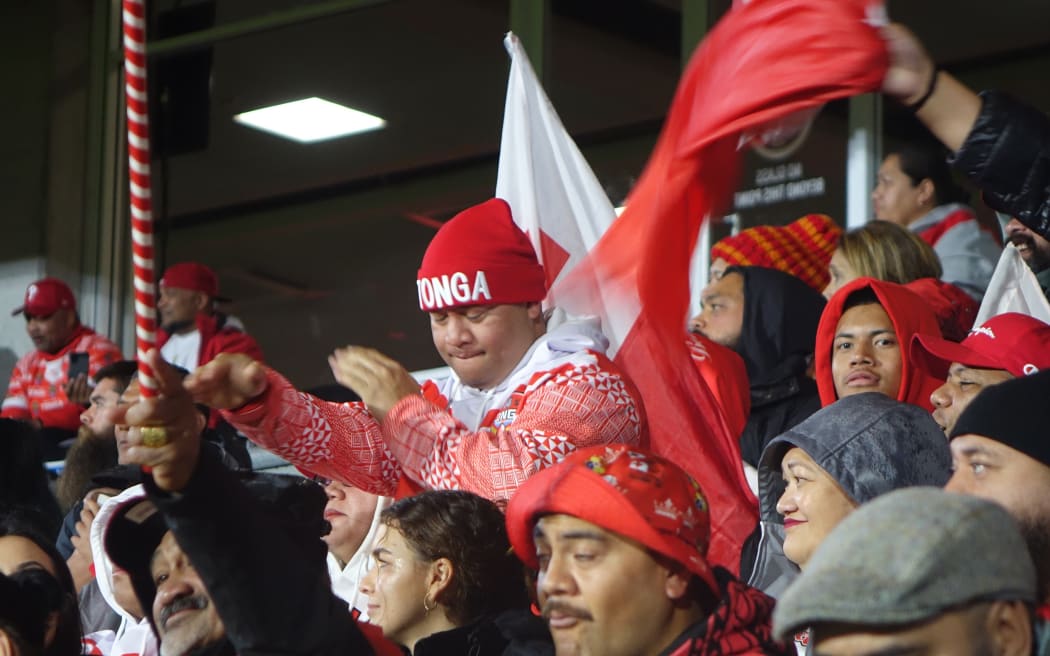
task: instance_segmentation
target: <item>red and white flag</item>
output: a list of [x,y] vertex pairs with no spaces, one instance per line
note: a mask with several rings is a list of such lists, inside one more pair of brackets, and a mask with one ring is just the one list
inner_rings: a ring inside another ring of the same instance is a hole
[[724,208],[737,183],[741,147],[751,135],[760,135],[828,101],[878,89],[888,64],[885,47],[875,25],[882,5],[861,0],[752,0],[734,7],[701,44],[683,75],[658,143],[621,217],[613,222],[611,206],[547,99],[514,37],[507,38],[513,60],[502,143],[497,195],[509,202],[517,220],[532,236],[554,286],[549,298],[572,315],[601,315],[614,359],[639,388],[648,415],[652,449],[684,467],[702,485],[710,505],[712,526],[709,560],[738,572],[741,546],[756,525],[757,507],[742,472],[737,437],[727,429],[725,419],[690,358],[684,334],[688,306],[690,261],[703,220]]
[[[549,287],[563,278],[594,246],[615,218],[614,208],[592,170],[567,132],[536,76],[521,41],[512,33],[508,33],[503,41],[511,59],[495,195],[510,204],[515,222],[527,232],[546,271]],[[559,306],[557,295],[552,292],[545,301],[548,307]]]

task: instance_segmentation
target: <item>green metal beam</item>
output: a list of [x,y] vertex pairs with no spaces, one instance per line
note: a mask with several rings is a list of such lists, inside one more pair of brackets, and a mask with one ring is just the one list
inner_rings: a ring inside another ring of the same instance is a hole
[[332,1],[306,5],[286,10],[272,12],[255,17],[179,36],[148,42],[146,49],[147,57],[163,57],[207,47],[215,43],[291,26],[299,25],[309,21],[327,18],[346,12],[362,9],[389,2],[389,0],[330,0]]
[[683,70],[688,62],[691,55],[710,29],[711,15],[710,0],[682,0],[681,19],[681,63]]
[[546,70],[549,65],[549,30],[550,0],[510,0],[510,29],[518,36],[525,48],[534,69],[540,81],[544,82]]

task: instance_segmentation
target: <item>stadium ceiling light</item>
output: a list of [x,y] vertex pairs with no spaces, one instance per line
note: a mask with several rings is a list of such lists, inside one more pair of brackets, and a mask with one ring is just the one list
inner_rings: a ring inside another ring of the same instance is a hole
[[387,122],[381,118],[317,97],[311,97],[241,113],[234,116],[236,122],[302,143],[312,143],[383,128]]

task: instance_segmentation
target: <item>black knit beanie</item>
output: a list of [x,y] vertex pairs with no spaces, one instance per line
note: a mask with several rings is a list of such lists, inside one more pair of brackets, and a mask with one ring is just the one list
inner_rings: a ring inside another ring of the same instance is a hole
[[1025,454],[1050,468],[1050,370],[1028,376],[1007,381],[982,390],[962,413],[950,434],[949,439],[968,434],[973,434],[995,440]]

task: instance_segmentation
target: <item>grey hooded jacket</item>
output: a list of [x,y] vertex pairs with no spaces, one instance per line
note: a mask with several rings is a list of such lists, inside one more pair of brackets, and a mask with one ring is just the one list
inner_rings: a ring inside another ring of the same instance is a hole
[[748,583],[776,598],[798,574],[799,568],[783,554],[784,526],[776,506],[786,487],[781,471],[781,462],[787,451],[794,447],[801,448],[837,482],[852,500],[860,504],[898,488],[913,486],[944,486],[950,477],[951,456],[947,440],[929,413],[919,407],[897,401],[877,392],[870,392],[846,397],[820,410],[798,425],[772,440],[763,452],[758,471],[760,514],[760,536],[752,559],[741,564]]

